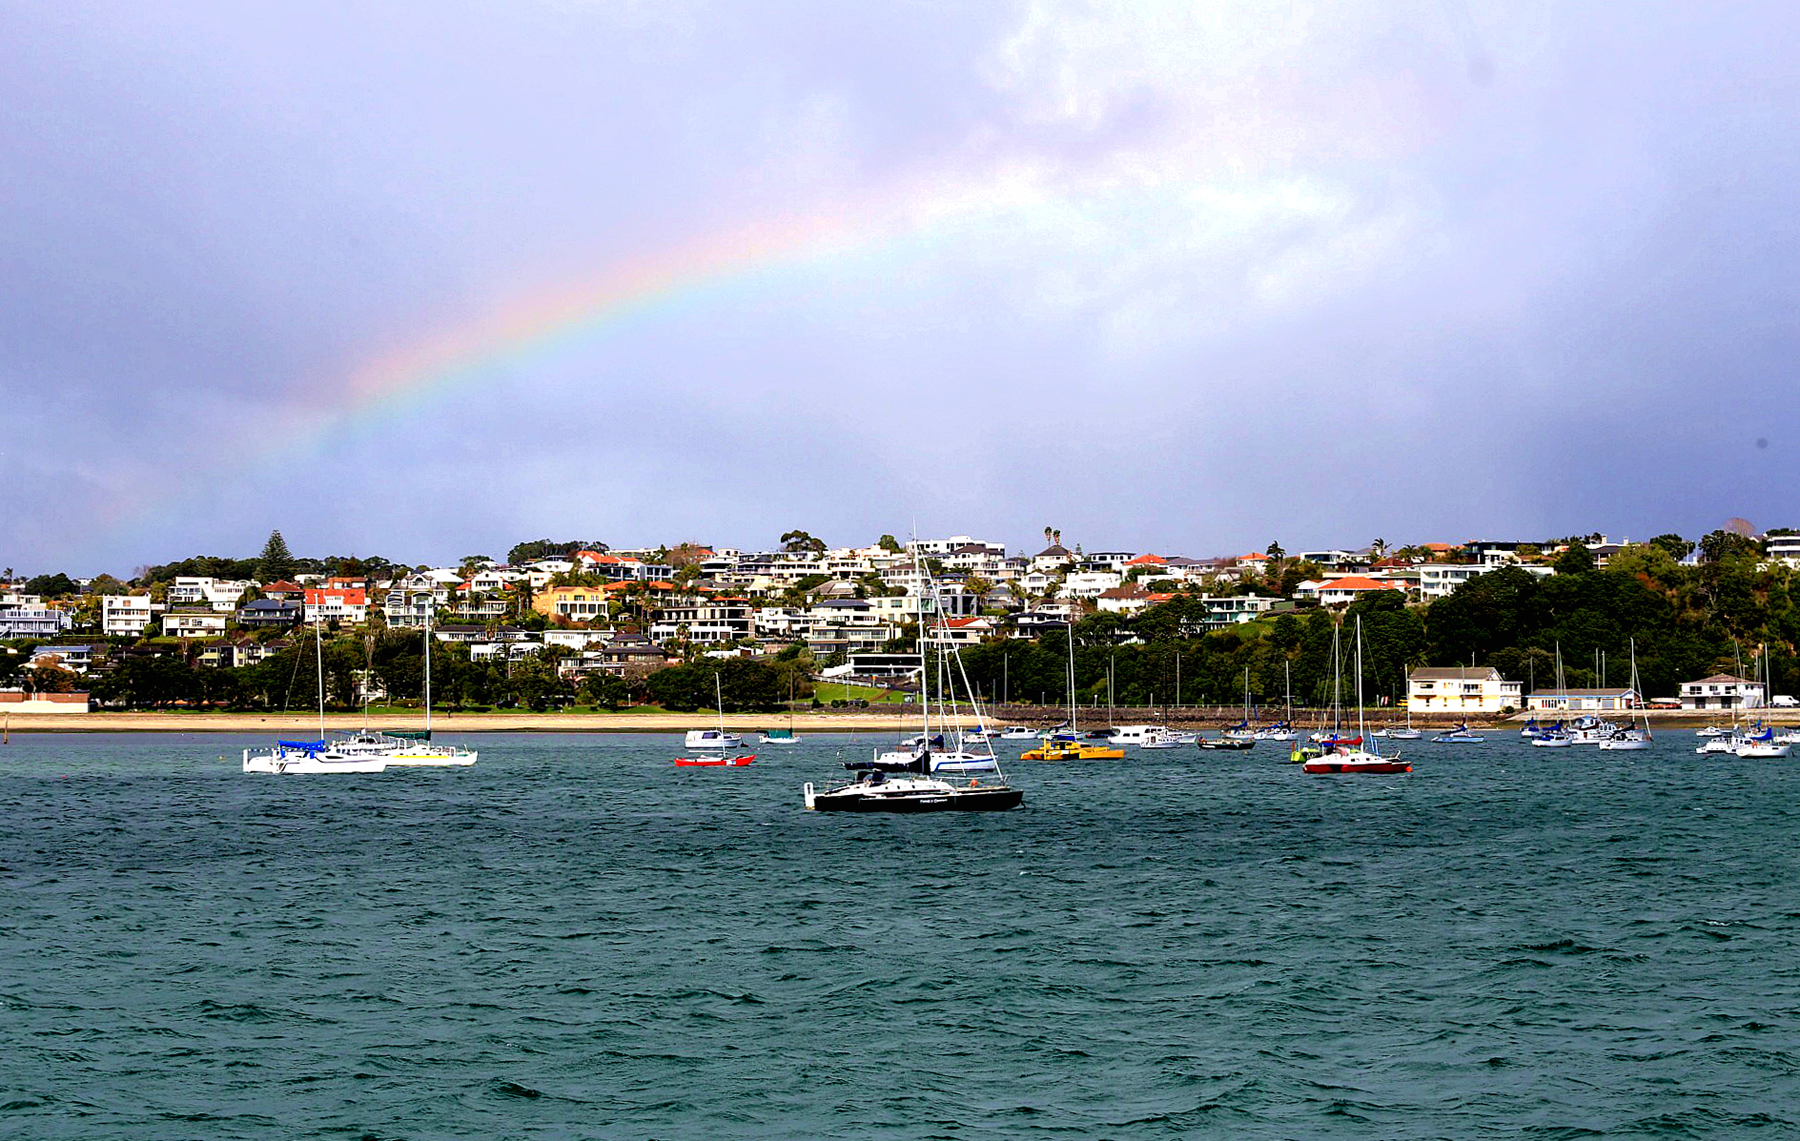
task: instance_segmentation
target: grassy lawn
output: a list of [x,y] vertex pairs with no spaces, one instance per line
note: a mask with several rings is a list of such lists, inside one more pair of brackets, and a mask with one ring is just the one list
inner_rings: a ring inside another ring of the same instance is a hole
[[820,702],[827,705],[836,700],[865,700],[871,703],[902,703],[905,695],[897,692],[879,688],[842,683],[822,681],[815,683],[814,696]]

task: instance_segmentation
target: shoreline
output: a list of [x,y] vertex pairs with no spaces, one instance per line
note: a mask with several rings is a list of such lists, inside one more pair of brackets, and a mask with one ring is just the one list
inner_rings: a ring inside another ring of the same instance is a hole
[[[317,734],[318,715],[266,713],[104,712],[21,714],[5,719],[9,733],[157,732],[254,734],[259,733]],[[717,715],[703,710],[690,713],[433,713],[433,730],[444,733],[670,733],[717,724]],[[796,733],[883,732],[917,728],[917,708],[901,706],[889,711],[805,711],[794,714],[791,723]],[[1234,723],[1241,715],[1234,711],[1115,709],[1112,724],[1160,723],[1174,727],[1216,729]],[[1414,715],[1413,724],[1423,729],[1449,728],[1466,720],[1472,728],[1498,730],[1519,726],[1532,716],[1554,721],[1554,714],[1472,715]],[[425,726],[421,713],[366,718],[360,713],[327,714],[327,732],[352,732],[366,726],[416,732]],[[1718,710],[1669,710],[1650,713],[1652,729],[1682,729],[1730,721]],[[989,725],[1022,724],[1044,728],[1064,720],[1061,709],[1015,708],[990,711]],[[787,713],[725,716],[724,722],[730,732],[755,732],[789,726]],[[1800,709],[1752,710],[1750,719],[1776,725],[1800,725]],[[1387,709],[1366,720],[1372,729],[1405,723],[1405,717]],[[1083,710],[1078,722],[1094,728],[1108,723],[1103,711]],[[1317,715],[1295,716],[1303,731],[1317,725]],[[1355,715],[1347,710],[1344,721],[1352,721]]]

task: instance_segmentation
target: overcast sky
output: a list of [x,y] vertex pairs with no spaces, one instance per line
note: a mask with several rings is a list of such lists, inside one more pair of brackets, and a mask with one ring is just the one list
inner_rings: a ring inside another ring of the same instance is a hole
[[[1699,534],[1739,515],[1762,527],[1797,524],[1794,371],[1800,348],[1800,168],[1795,5],[1152,2],[687,3],[678,1],[0,3],[0,562],[24,570],[115,571],[198,553],[250,555],[277,526],[297,551],[442,561],[538,537],[765,546],[796,526],[838,545],[917,528],[1031,546],[1053,524],[1070,544],[1191,554],[1568,533]],[[646,273],[677,284],[633,297]]]

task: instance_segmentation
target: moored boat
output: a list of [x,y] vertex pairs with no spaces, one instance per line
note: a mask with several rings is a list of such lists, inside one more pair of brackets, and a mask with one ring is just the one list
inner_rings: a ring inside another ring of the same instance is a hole
[[[1320,756],[1304,758],[1301,766],[1306,773],[1319,775],[1378,774],[1410,773],[1413,767],[1398,755],[1388,756],[1358,748],[1335,747],[1324,750]],[[1362,628],[1359,614],[1356,629],[1356,674],[1357,680],[1358,742],[1365,736],[1362,684]]]
[[1196,743],[1199,748],[1205,750],[1245,751],[1252,749],[1256,742],[1252,737],[1233,736],[1227,733],[1217,737],[1199,737]]
[[720,675],[715,671],[715,697],[720,723],[718,730],[689,730],[686,735],[687,744],[692,748],[697,737],[717,752],[701,752],[694,756],[674,758],[674,764],[678,767],[744,767],[755,761],[755,754],[733,754],[729,750],[737,746],[723,743],[728,739],[737,740],[736,735],[725,734],[723,727],[723,708]]
[[[871,761],[845,763],[844,768],[858,774],[855,779],[820,791],[809,781],[801,788],[806,811],[912,813],[947,811],[995,811],[1011,809],[1022,803],[1023,791],[1010,786],[1000,769],[979,699],[964,670],[958,648],[945,637],[944,602],[914,550],[914,571],[931,590],[932,611],[937,615],[937,727],[934,731],[932,665],[928,639],[922,635],[920,686],[921,733],[900,751],[878,752]],[[967,693],[976,724],[973,732],[963,728],[954,692],[958,680]],[[947,729],[959,733],[956,750],[943,749]],[[986,782],[975,773],[993,774]],[[967,777],[961,783],[950,776]]]
[[1632,726],[1616,730],[1611,736],[1599,742],[1598,747],[1604,751],[1641,751],[1651,748],[1652,736],[1647,716],[1643,716],[1639,726],[1639,712],[1642,706],[1640,684],[1635,659],[1635,638],[1631,642],[1631,691],[1633,695],[1633,709]]

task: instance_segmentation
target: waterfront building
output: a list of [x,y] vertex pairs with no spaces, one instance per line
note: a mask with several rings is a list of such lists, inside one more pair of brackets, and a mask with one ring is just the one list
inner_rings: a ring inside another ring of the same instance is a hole
[[1756,709],[1766,706],[1767,693],[1762,683],[1720,673],[1698,680],[1683,683],[1680,688],[1681,707],[1685,709]]
[[1505,680],[1493,666],[1416,667],[1408,676],[1407,707],[1412,712],[1495,713],[1505,709],[1521,708],[1522,683]]
[[0,690],[0,713],[11,714],[53,714],[86,713],[90,711],[89,694],[84,692],[68,693],[27,693],[20,690]]
[[1642,696],[1629,687],[1614,686],[1601,688],[1572,688],[1535,691],[1526,698],[1526,708],[1531,711],[1556,712],[1615,712],[1631,710],[1642,704]]

